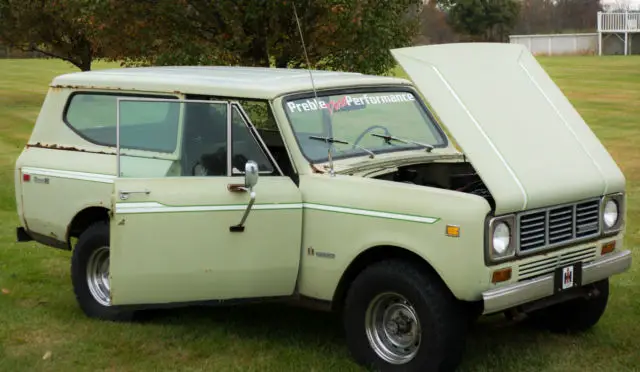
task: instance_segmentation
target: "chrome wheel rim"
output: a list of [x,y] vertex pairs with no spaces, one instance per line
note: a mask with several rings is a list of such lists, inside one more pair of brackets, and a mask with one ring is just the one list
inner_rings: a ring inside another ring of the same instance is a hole
[[87,266],[87,283],[92,296],[99,303],[104,306],[110,306],[111,302],[110,295],[109,266],[109,247],[101,247],[94,251],[89,258]]
[[421,339],[421,332],[419,319],[413,305],[402,295],[395,293],[382,293],[375,297],[370,303],[366,312],[365,321],[365,328],[367,337],[372,348],[379,357],[391,364],[404,364],[410,362],[418,352]]

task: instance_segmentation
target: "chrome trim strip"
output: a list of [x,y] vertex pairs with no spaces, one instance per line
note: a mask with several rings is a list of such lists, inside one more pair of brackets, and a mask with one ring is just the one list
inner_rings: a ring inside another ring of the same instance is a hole
[[[554,278],[553,274],[548,274],[543,276],[486,291],[482,293],[484,305],[483,314],[490,314],[511,308],[546,297],[554,295]],[[626,271],[630,268],[632,261],[632,255],[630,249],[605,256],[598,260],[584,265],[582,275],[582,284],[589,284]]]
[[71,171],[50,169],[31,167],[22,167],[21,169],[22,173],[34,175],[56,177],[61,178],[81,180],[103,183],[114,183],[115,175],[102,174]]

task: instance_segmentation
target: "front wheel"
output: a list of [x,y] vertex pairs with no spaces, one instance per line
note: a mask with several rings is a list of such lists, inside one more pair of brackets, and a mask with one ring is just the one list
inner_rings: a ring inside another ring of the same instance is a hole
[[377,370],[429,371],[454,371],[461,360],[464,349],[466,325],[466,318],[464,310],[450,292],[439,280],[410,263],[402,261],[385,261],[373,265],[365,269],[354,281],[348,291],[343,314],[344,327],[348,346],[355,360],[362,365]]
[[71,277],[76,299],[80,307],[87,316],[99,319],[117,321],[123,321],[132,319],[133,313],[111,304],[111,291],[109,274],[110,258],[109,224],[105,222],[99,222],[92,225],[81,234],[73,252],[71,264]]

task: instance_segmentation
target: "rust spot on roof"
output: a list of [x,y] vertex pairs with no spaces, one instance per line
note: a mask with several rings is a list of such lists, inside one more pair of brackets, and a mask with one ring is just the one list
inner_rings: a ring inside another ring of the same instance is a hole
[[92,151],[78,148],[71,146],[63,146],[55,144],[43,144],[38,142],[35,144],[27,144],[25,148],[41,148],[67,151],[82,152],[98,154],[116,154],[102,151]]

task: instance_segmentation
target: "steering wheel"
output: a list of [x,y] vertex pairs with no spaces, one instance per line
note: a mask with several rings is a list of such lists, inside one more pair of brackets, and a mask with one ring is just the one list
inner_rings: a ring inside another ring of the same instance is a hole
[[385,127],[381,125],[373,125],[364,130],[357,138],[354,142],[352,148],[353,149],[355,149],[357,144],[361,141],[366,134],[372,130],[375,129],[379,128],[384,130],[385,131],[385,135],[390,136],[391,136],[391,134],[389,130]]

